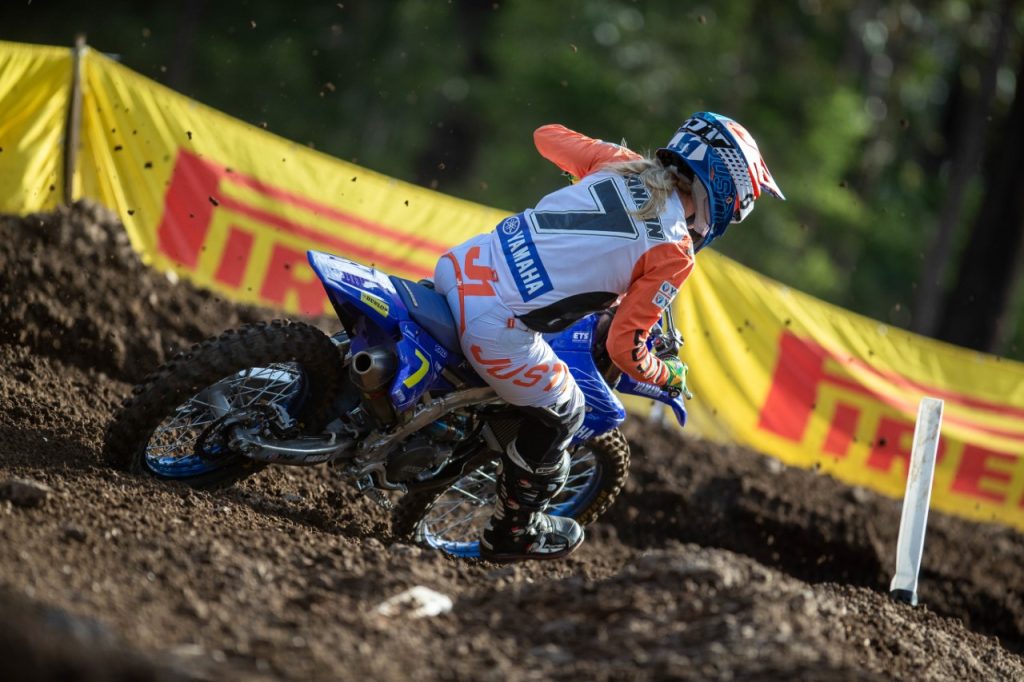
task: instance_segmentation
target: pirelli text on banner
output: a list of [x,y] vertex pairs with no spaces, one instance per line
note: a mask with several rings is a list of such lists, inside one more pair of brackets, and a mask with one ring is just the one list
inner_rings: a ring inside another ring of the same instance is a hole
[[[337,253],[383,268],[390,273],[413,279],[432,275],[432,268],[394,256],[389,241],[395,240],[438,255],[448,247],[445,242],[402,234],[384,225],[272,185],[237,171],[227,171],[229,167],[180,149],[166,196],[164,210],[157,229],[157,247],[161,255],[195,273],[200,281],[239,295],[253,291],[260,302],[309,314],[321,314],[327,310],[326,293],[306,264],[306,250],[314,249]],[[355,230],[378,237],[372,246],[353,239],[349,235]],[[259,195],[260,201],[251,201],[251,194]]]
[[[327,312],[326,296],[304,257],[308,248],[332,252],[413,280],[430,275],[439,255],[455,244],[498,225],[504,254],[525,301],[550,286],[532,254],[532,230],[558,229],[557,216],[541,216],[535,226],[508,212],[450,197],[327,156],[234,119],[141,76],[92,49],[81,54],[85,82],[82,116],[83,145],[73,180],[78,194],[117,209],[136,251],[154,268],[174,272],[235,301],[312,314]],[[670,286],[656,294],[656,304],[672,305],[688,342],[682,353],[691,366],[690,383],[696,395],[688,429],[755,448],[791,464],[822,469],[844,481],[897,497],[903,493],[917,403],[924,394],[944,399],[945,411],[932,503],[941,511],[1024,527],[1024,364],[991,359],[895,329],[885,334],[878,323],[788,289],[716,253],[704,251],[693,276],[677,294]],[[60,145],[70,85],[70,50],[0,42],[0,211],[22,213],[53,207],[60,201],[61,169]],[[601,229],[617,229],[618,221],[601,219]],[[654,239],[659,225],[644,225]],[[610,195],[600,205],[618,206]]]
[[[777,361],[770,388],[759,413],[757,429],[816,455],[816,461],[827,459],[861,469],[855,479],[898,497],[907,477],[915,423],[915,407],[922,395],[936,395],[945,401],[946,411],[937,462],[934,503],[937,508],[954,513],[963,511],[980,518],[1000,518],[1024,528],[1024,419],[1024,409],[973,397],[940,386],[924,384],[891,370],[883,370],[787,331],[780,336]],[[853,375],[870,375],[870,382],[855,380]],[[814,428],[814,420],[820,421],[824,428]]]

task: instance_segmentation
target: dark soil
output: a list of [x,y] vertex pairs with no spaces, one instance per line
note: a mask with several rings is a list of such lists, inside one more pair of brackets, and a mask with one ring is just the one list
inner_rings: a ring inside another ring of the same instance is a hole
[[0,328],[0,343],[30,347],[36,354],[57,358],[63,363],[104,372],[114,378],[134,383],[178,351],[216,331],[267,318],[266,312],[221,301],[215,295],[145,267],[132,250],[126,233],[115,214],[99,206],[82,202],[71,209],[19,218],[0,216],[0,308],[5,323]]
[[[843,679],[1024,679],[1024,537],[1010,529],[931,514],[917,609],[891,601],[886,594],[895,554],[900,503],[738,448],[714,445],[638,420],[626,424],[633,453],[633,474],[624,494],[577,554],[563,562],[506,566],[454,560],[408,545],[388,543],[388,516],[323,469],[272,468],[225,492],[200,492],[132,477],[100,464],[101,435],[115,407],[135,382],[176,349],[244,322],[273,317],[266,311],[238,307],[146,269],[131,251],[116,219],[99,208],[81,205],[49,215],[0,219],[0,499],[5,481],[24,478],[36,485],[37,499],[0,500],[0,659],[4,679],[243,680],[276,679]],[[380,615],[375,608],[385,599],[422,584],[453,599],[452,612],[431,618]]]

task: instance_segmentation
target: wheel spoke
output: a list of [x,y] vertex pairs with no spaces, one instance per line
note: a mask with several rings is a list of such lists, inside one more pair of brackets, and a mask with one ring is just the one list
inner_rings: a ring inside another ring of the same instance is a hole
[[474,494],[456,484],[451,488],[455,491],[469,499],[474,501],[481,505],[489,503],[488,502]]
[[454,529],[462,527],[470,523],[477,521],[481,515],[477,512],[466,516],[445,527],[436,533],[440,536],[444,536]]
[[[231,404],[225,392],[225,388],[222,384],[218,383],[201,393],[189,402],[196,403],[209,407],[215,418],[220,418],[227,414],[231,409]],[[199,396],[205,395],[207,402],[203,402],[199,400]]]
[[153,466],[171,476],[177,471],[192,471],[202,463],[193,449],[201,434],[215,422],[231,413],[273,403],[285,406],[295,397],[303,376],[297,365],[289,363],[247,369],[226,377],[202,390],[181,404],[169,418],[155,428],[146,449],[146,459]]
[[[490,516],[490,508],[495,499],[496,471],[497,462],[493,462],[467,475],[455,483],[434,502],[421,521],[420,531],[429,544],[465,556],[467,544],[478,539],[485,523]],[[552,502],[552,507],[572,512],[574,501],[593,494],[595,478],[599,472],[597,456],[589,448],[577,448],[573,456],[569,475],[564,487]]]
[[483,470],[480,470],[474,473],[480,477],[491,483],[496,483],[497,481],[496,476],[493,476]]
[[[493,494],[489,496],[489,499],[484,499],[461,488],[457,484],[452,487],[452,490],[457,492],[464,497],[451,500],[439,500],[431,510],[430,521],[435,525],[449,517],[461,509],[465,508],[467,500],[471,500],[476,503],[470,508],[468,513],[473,514],[477,508],[492,505],[494,499]],[[444,509],[440,514],[436,513],[440,507]]]
[[241,377],[236,379],[237,385],[235,392],[240,399],[245,399],[239,407],[246,407],[259,402],[278,403],[290,397],[294,390],[295,383],[298,378],[298,374],[288,367],[281,365],[273,365],[261,370],[260,375],[254,376],[251,368],[245,371]]
[[[460,509],[463,505],[463,501],[460,500],[452,503],[450,502],[447,510],[437,515],[431,515],[431,521],[435,524],[447,518]],[[437,507],[435,504],[434,511]]]

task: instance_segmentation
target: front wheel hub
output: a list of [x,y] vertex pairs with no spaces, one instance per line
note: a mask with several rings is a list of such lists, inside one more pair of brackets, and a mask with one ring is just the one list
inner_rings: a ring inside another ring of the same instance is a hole
[[195,454],[205,461],[212,463],[222,460],[231,455],[241,453],[242,449],[238,447],[237,430],[246,427],[247,417],[232,414],[228,414],[209,424],[201,433],[195,442]]

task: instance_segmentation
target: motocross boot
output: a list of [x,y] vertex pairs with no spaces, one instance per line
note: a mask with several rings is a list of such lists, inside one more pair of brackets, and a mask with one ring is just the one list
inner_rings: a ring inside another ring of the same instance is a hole
[[584,530],[574,519],[555,516],[545,513],[551,500],[563,487],[568,477],[570,462],[569,454],[561,450],[555,463],[530,465],[518,454],[513,441],[502,459],[497,478],[497,500],[494,513],[484,530],[481,542],[481,558],[501,562],[554,559],[565,557],[579,547],[584,538]]

